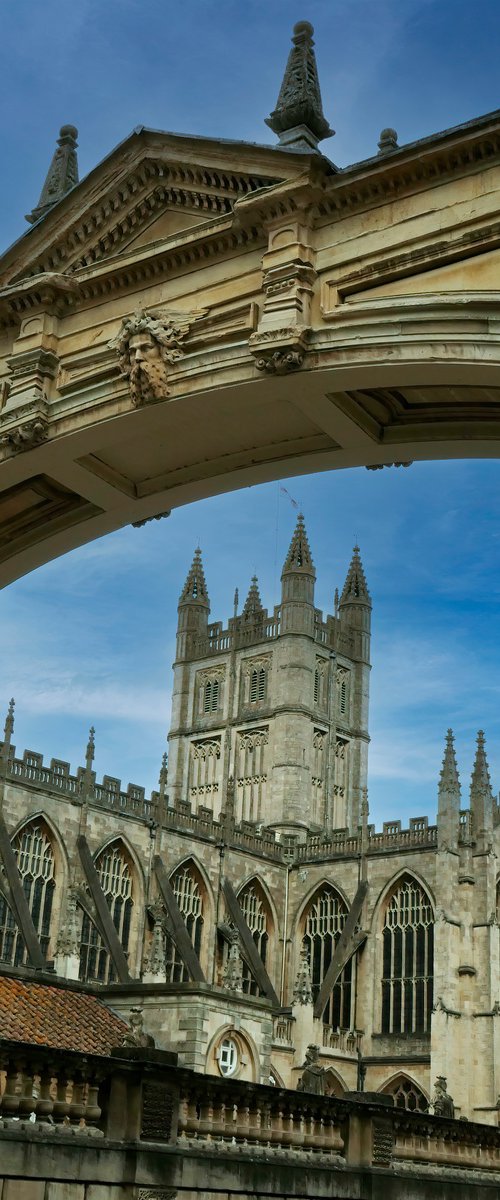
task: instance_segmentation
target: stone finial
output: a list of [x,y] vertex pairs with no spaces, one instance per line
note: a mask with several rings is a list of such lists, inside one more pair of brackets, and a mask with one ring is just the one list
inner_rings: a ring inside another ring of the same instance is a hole
[[208,593],[203,566],[200,547],[196,547],[192,563],[187,576],[185,584],[180,597],[179,604],[194,603],[198,605],[203,606],[209,610],[210,608]]
[[144,972],[149,978],[162,977],[161,982],[165,977],[165,941],[162,915],[156,913],[155,917],[152,938],[148,954],[144,966]]
[[312,981],[310,971],[308,949],[306,941],[304,940],[301,947],[298,971],[293,991],[293,1003],[300,1005],[309,1005],[313,1003]]
[[242,612],[242,618],[247,622],[253,622],[261,616],[264,611],[260,595],[257,576],[255,574],[252,578],[249,590]]
[[449,728],[446,735],[445,748],[440,776],[439,787],[439,791],[450,791],[460,796],[460,783],[455,751],[453,731]]
[[307,21],[301,21],[294,26],[292,41],[293,47],[289,55],[275,110],[265,122],[279,137],[279,145],[285,148],[306,152],[316,151],[318,142],[333,135],[333,131],[324,117],[313,40],[313,26]]
[[233,609],[233,616],[235,620],[238,614],[239,598],[239,591],[236,586],[234,594]]
[[470,806],[472,817],[472,824],[475,837],[479,840],[490,841],[493,829],[493,798],[488,765],[486,757],[484,732],[480,730],[477,736],[477,746],[475,760],[472,774],[470,792]]
[[386,154],[398,149],[397,134],[396,130],[392,128],[385,128],[381,131],[378,146],[380,155]]
[[367,585],[363,567],[360,556],[359,546],[355,545],[352,558],[341,595],[339,607],[356,602],[360,602],[371,606],[371,599]]
[[95,755],[95,730],[94,726],[91,726],[89,732],[89,739],[87,744],[85,760],[85,769],[89,774],[92,770],[92,766]]
[[161,765],[159,775],[159,798],[162,803],[165,799],[166,789],[168,778],[168,755],[166,750],[162,756]]
[[78,131],[74,125],[65,125],[61,128],[57,144],[37,206],[24,218],[31,224],[39,220],[78,183],[77,141]]
[[4,759],[8,758],[8,754],[10,749],[11,741],[14,730],[14,717],[15,701],[12,697],[9,703],[4,726],[4,737],[2,755]]
[[285,573],[292,572],[302,572],[306,574],[316,576],[307,534],[305,527],[303,513],[299,514],[286,559],[283,567],[282,578]]
[[243,976],[243,965],[240,952],[239,937],[236,929],[231,931],[228,956],[222,979],[222,987],[226,990],[238,992],[242,992]]

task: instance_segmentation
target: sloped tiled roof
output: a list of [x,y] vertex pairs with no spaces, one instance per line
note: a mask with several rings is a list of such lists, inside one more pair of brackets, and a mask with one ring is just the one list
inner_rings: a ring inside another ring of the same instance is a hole
[[94,996],[78,991],[0,976],[0,1038],[31,1043],[92,1054],[108,1055],[113,1046],[119,1046],[128,1027],[126,1023],[114,1014]]

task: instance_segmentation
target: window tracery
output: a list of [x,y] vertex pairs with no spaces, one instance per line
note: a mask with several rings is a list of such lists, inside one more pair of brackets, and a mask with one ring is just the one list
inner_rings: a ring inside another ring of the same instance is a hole
[[[129,948],[130,934],[133,906],[133,871],[131,861],[120,843],[113,843],[104,849],[98,856],[94,864],[120,941],[126,955]],[[115,982],[116,975],[112,959],[97,927],[87,912],[83,911],[80,950],[80,980],[93,980],[104,983]]]
[[267,762],[268,728],[260,728],[237,733],[236,756],[236,777],[238,812],[238,819],[251,822],[258,822],[263,818],[266,794],[267,778]]
[[[309,959],[313,996],[315,1002],[321,986],[329,967],[348,914],[347,906],[337,891],[330,885],[325,884],[312,899],[304,915],[303,936]],[[354,1003],[355,999],[355,956],[353,956],[343,969],[332,990],[322,1015],[323,1022],[336,1028],[353,1028],[355,1023]]]
[[386,905],[382,936],[383,948],[382,997],[382,1033],[413,1034],[424,1033],[429,1031],[433,998],[433,932],[434,920],[430,899],[417,881],[409,875],[399,881]]
[[202,716],[212,713],[220,712],[222,707],[225,672],[225,668],[220,666],[200,671],[197,675],[196,685],[198,714]]
[[326,672],[327,664],[325,658],[317,657],[316,661],[314,679],[314,704],[323,709],[326,703]]
[[336,683],[337,689],[337,701],[338,715],[348,721],[349,706],[350,680],[350,673],[348,669],[340,666],[337,671],[337,679]]
[[[176,870],[170,878],[170,882],[179,908],[184,920],[191,942],[199,959],[201,949],[203,925],[203,898],[200,878],[192,863],[186,863]],[[171,936],[167,930],[166,941],[166,982],[189,982],[190,975]]]
[[191,746],[191,780],[190,793],[192,798],[209,798],[217,796],[220,782],[219,776],[221,757],[221,741],[219,737],[193,742]]
[[394,1102],[394,1106],[399,1109],[403,1109],[416,1112],[427,1112],[429,1108],[428,1100],[422,1091],[414,1081],[404,1076],[400,1076],[383,1090],[384,1094],[393,1096]]
[[[266,967],[271,921],[269,910],[262,890],[256,880],[249,882],[239,894],[238,899],[261,960]],[[242,989],[244,993],[254,996],[259,996],[259,988],[246,962],[243,962],[242,973]]]
[[259,658],[246,661],[243,665],[242,672],[242,704],[247,705],[255,705],[262,704],[267,698],[269,673],[271,660],[270,656],[266,655]]
[[[51,917],[55,887],[55,860],[53,846],[43,821],[37,820],[23,827],[12,841],[12,848],[16,859],[20,877],[34,926],[39,938],[42,952],[46,958],[49,945]],[[24,939],[5,897],[0,892],[0,960],[15,966],[25,963],[27,957]]]

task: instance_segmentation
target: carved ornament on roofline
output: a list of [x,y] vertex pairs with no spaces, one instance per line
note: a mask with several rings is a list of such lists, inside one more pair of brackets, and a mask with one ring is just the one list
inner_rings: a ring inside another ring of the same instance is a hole
[[0,436],[0,448],[4,451],[6,456],[29,450],[45,441],[48,435],[48,419],[43,415],[39,415],[32,420],[16,425]]
[[293,326],[258,331],[249,338],[249,348],[255,359],[256,368],[261,371],[265,371],[270,374],[286,374],[292,371],[300,369],[304,361],[306,350],[306,345],[309,328]]

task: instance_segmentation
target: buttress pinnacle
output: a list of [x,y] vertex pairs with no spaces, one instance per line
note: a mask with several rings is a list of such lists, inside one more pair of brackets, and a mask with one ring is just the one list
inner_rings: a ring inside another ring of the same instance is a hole
[[200,547],[196,547],[192,563],[187,576],[186,581],[179,600],[179,604],[188,603],[197,603],[210,609],[207,587],[204,572]]
[[303,514],[301,512],[298,517],[296,525],[282,572],[282,578],[285,573],[298,571],[303,572],[316,577],[315,570],[304,522]]
[[448,729],[446,737],[445,748],[439,783],[439,790],[452,792],[460,796],[461,791],[454,742],[454,738],[452,730]]
[[340,607],[346,604],[358,601],[371,606],[371,598],[368,589],[364,571],[360,556],[359,546],[355,545],[353,554],[340,599]]

